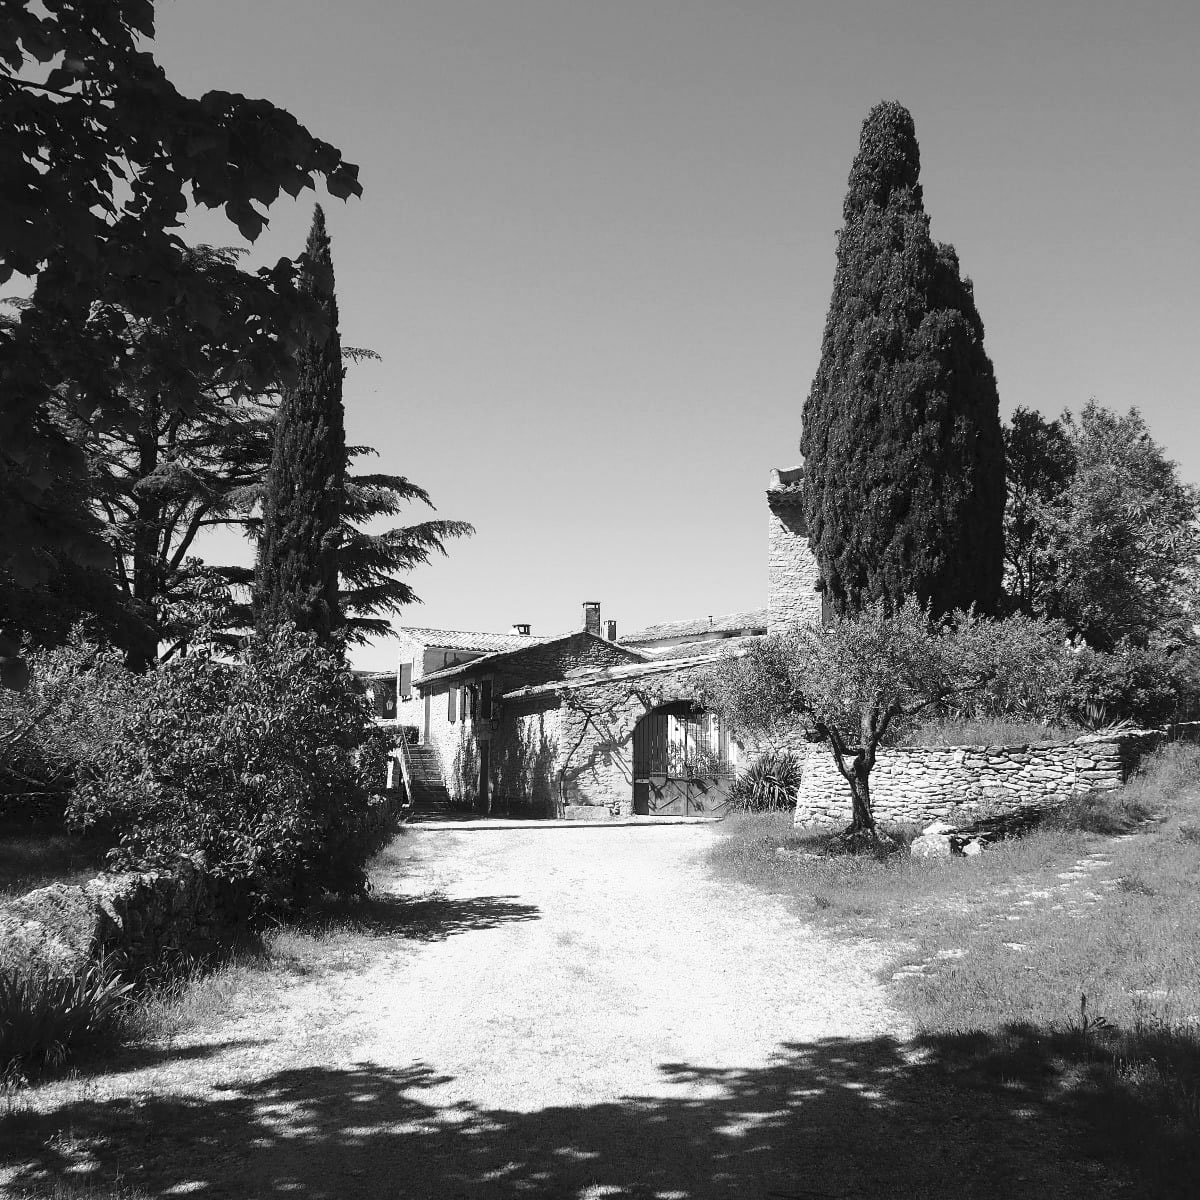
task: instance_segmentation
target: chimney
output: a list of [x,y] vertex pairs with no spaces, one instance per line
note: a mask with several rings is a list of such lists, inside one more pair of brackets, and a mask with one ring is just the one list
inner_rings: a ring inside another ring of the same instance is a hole
[[613,642],[617,641],[617,622],[614,620],[608,620],[606,623],[606,639]]
[[600,636],[600,602],[583,602],[584,631]]
[[532,626],[528,623],[514,623],[511,628],[512,635],[526,636],[530,636]]

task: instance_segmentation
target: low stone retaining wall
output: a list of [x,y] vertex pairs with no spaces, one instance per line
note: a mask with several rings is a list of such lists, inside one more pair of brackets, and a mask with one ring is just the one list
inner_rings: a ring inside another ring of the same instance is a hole
[[102,960],[128,978],[209,955],[223,943],[244,918],[238,896],[226,885],[213,879],[196,864],[186,860],[173,870],[99,876],[83,885],[55,884],[32,892],[0,908],[0,969],[34,963],[62,974],[75,974]]
[[[1134,730],[1113,734],[1084,735],[1068,743],[972,747],[897,747],[880,749],[870,780],[873,810],[877,820],[891,824],[925,825],[938,820],[959,826],[988,816],[1025,809],[1045,809],[1085,791],[1117,789],[1126,781],[1143,755],[1171,736],[1197,736],[1195,725],[1164,730]],[[847,825],[850,815],[850,792],[826,744],[810,744],[805,751],[802,781],[798,790],[794,823],[797,827],[819,829]]]

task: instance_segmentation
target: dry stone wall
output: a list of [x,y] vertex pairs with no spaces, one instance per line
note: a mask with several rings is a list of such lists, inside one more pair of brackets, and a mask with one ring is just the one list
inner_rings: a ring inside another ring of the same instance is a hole
[[[1117,735],[1086,735],[1071,742],[989,747],[902,747],[881,749],[869,780],[875,819],[890,824],[926,825],[938,819],[956,826],[994,815],[1052,806],[1082,792],[1120,788],[1143,755],[1176,731],[1128,731]],[[805,753],[803,775],[797,798],[794,823],[797,827],[819,829],[848,824],[850,813],[849,787],[838,772],[828,746],[810,743]]]
[[187,859],[174,870],[99,876],[83,885],[55,884],[32,892],[0,908],[0,970],[38,965],[63,975],[75,975],[101,960],[126,976],[136,976],[147,970],[159,970],[207,956],[223,944],[244,919],[244,908],[236,891],[213,878]]

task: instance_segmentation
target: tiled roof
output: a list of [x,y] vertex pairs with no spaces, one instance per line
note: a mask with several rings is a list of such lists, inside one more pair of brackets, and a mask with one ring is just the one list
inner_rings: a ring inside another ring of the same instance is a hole
[[589,688],[630,679],[635,679],[675,671],[686,671],[719,660],[719,647],[708,642],[709,655],[697,656],[684,666],[674,659],[667,659],[602,668],[567,679],[519,688],[504,694],[501,700],[508,702],[541,695],[584,690]]
[[643,648],[643,651],[651,661],[659,662],[712,656],[716,654],[727,654],[731,649],[741,647],[760,638],[763,634],[753,634],[748,636],[688,641],[663,647]]
[[[502,650],[462,663],[447,667],[414,680],[414,684],[418,687],[482,669],[486,670],[494,667],[501,660],[516,657],[521,651],[537,646],[566,641],[583,633],[583,631],[543,639],[521,636],[519,645],[510,649]],[[634,663],[640,664],[647,656],[638,650],[616,643],[607,643],[625,652]],[[589,634],[599,640],[598,635]],[[570,675],[577,673],[571,670]]]
[[457,631],[402,626],[395,629],[398,635],[406,635],[423,645],[455,650],[478,651],[490,653],[515,649],[553,639],[516,634],[500,634],[481,632]]
[[701,639],[706,635],[734,634],[740,631],[765,631],[767,627],[768,610],[762,609],[727,614],[684,621],[668,622],[652,626],[621,637],[621,643],[636,645],[640,643],[665,639]]

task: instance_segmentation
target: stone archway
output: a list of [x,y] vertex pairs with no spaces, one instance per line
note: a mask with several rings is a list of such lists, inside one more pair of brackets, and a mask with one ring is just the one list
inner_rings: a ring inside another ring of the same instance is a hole
[[724,814],[730,781],[728,739],[717,714],[686,700],[656,706],[639,719],[632,733],[633,816],[708,816]]

